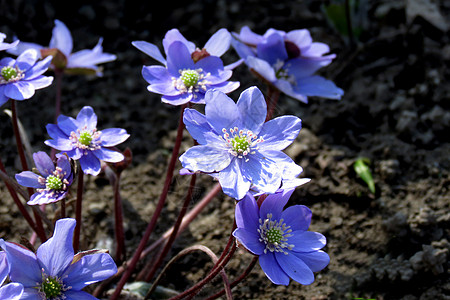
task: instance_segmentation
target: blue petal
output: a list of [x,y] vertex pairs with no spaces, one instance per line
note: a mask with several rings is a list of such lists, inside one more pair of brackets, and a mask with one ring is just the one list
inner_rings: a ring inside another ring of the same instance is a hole
[[7,84],[6,84],[4,92],[5,96],[15,100],[23,100],[31,98],[35,93],[35,89],[33,85],[29,82],[25,81],[19,81]]
[[64,294],[66,300],[97,300],[99,299],[95,297],[87,293],[87,292],[75,290],[68,290],[70,291],[66,291]]
[[5,85],[0,85],[0,106],[1,106],[9,100],[9,97],[5,96],[4,92],[5,88]]
[[0,286],[2,285],[9,273],[10,269],[7,261],[6,252],[2,251],[1,253],[0,251]]
[[134,41],[133,40],[132,45],[138,49],[151,57],[159,62],[160,62],[165,65],[166,64],[166,60],[165,59],[156,45],[149,43],[145,41]]
[[273,65],[279,61],[285,61],[288,57],[285,44],[284,39],[280,34],[275,33],[268,36],[264,42],[257,45],[257,51],[258,57],[266,61],[271,65]]
[[331,60],[330,61],[324,60],[313,60],[309,59],[297,58],[298,59],[293,59],[288,62],[289,66],[287,70],[288,71],[290,75],[292,75],[297,79],[308,77],[312,75],[318,70],[324,66],[328,65]]
[[187,129],[191,135],[198,143],[202,145],[206,144],[205,134],[209,133],[213,130],[207,121],[205,116],[196,110],[192,109],[186,108],[183,114],[183,121]]
[[229,81],[224,82],[219,84],[216,84],[213,86],[210,87],[213,88],[217,90],[227,94],[234,91],[238,88],[239,88],[240,84],[239,82]]
[[259,225],[259,208],[255,199],[250,193],[247,193],[245,197],[236,205],[235,214],[236,224],[238,228],[242,228],[246,229],[250,231],[256,231]]
[[260,255],[259,258],[259,263],[262,269],[268,278],[275,284],[282,285],[286,285],[286,287],[289,283],[289,276],[285,273],[276,260],[274,255],[271,251],[266,254]]
[[240,57],[243,59],[245,59],[250,56],[255,56],[256,54],[251,48],[243,43],[240,42],[234,38],[231,40],[231,44],[239,56]]
[[45,188],[45,186],[39,183],[38,179],[41,177],[33,172],[29,171],[24,171],[20,173],[15,175],[15,177],[18,183],[23,186],[27,187],[36,188]]
[[[40,205],[52,203],[58,201],[57,196],[59,196],[55,194],[53,190],[43,190],[45,191],[35,193],[31,196],[29,201],[26,203],[29,205]],[[65,192],[64,195],[66,194]]]
[[24,74],[25,76],[24,78],[27,80],[31,80],[36,78],[41,75],[47,71],[50,65],[52,60],[52,56],[49,56],[44,59],[39,61],[30,69]]
[[35,64],[38,58],[38,53],[36,50],[32,49],[28,49],[22,53],[17,57],[15,65],[21,70],[26,72],[27,71]]
[[100,173],[101,169],[101,165],[100,161],[94,154],[89,151],[88,150],[87,154],[83,154],[79,159],[80,163],[82,169],[85,174],[89,174],[95,176],[96,176]]
[[237,228],[233,233],[233,235],[239,242],[241,244],[251,252],[256,255],[261,255],[264,253],[265,245],[263,242],[259,241],[260,236],[259,236],[257,230],[256,232],[256,228],[253,232],[243,228]]
[[165,53],[169,53],[169,48],[171,44],[178,41],[185,45],[189,52],[190,53],[194,52],[196,47],[194,43],[190,42],[180,33],[178,29],[172,29],[167,32],[162,42]]
[[62,131],[57,124],[47,124],[46,126],[47,132],[52,139],[59,139],[64,138],[62,139],[67,139],[70,137]]
[[25,81],[31,84],[32,84],[35,90],[44,88],[52,84],[53,80],[53,77],[51,76],[44,76],[40,75],[33,79],[28,79]]
[[243,129],[241,125],[241,116],[238,108],[235,102],[225,94],[219,91],[215,90],[208,90],[205,95],[205,100],[206,104],[205,109],[205,115],[208,122],[214,129],[218,134],[222,135],[222,129],[226,129],[227,131],[231,128],[238,127],[239,129]]
[[[204,58],[195,63],[195,69],[199,69],[199,68],[203,69],[204,74],[205,73],[210,73],[212,77],[213,76],[219,76],[219,72],[224,70],[223,63],[223,62],[219,57],[213,56],[208,56]],[[226,77],[222,80],[226,80],[231,77],[232,71],[228,70],[224,72],[221,72],[224,74],[223,75],[219,77]]]
[[158,83],[165,83],[167,84],[172,82],[172,77],[168,72],[167,68],[166,68],[162,66],[153,65],[151,66],[145,66],[143,67],[141,72],[143,77],[147,82],[151,84]]
[[24,288],[22,284],[18,283],[10,283],[0,288],[0,299],[9,300],[17,300],[22,299],[21,297],[23,293]]
[[33,154],[33,159],[35,163],[35,165],[37,169],[42,176],[47,177],[52,174],[55,169],[55,167],[52,160],[47,153],[43,152],[44,151],[40,151]]
[[260,218],[265,219],[268,214],[272,214],[272,220],[280,220],[283,208],[287,203],[294,190],[286,190],[288,191],[283,190],[274,194],[268,195],[261,205],[260,210]]
[[221,56],[228,50],[230,46],[231,36],[227,29],[223,28],[217,31],[217,32],[213,34],[204,47],[210,55],[216,56],[220,57]]
[[271,120],[265,123],[260,133],[259,132],[259,137],[263,137],[264,141],[258,144],[260,149],[269,150],[283,150],[293,142],[297,137],[301,129],[301,121],[298,117],[292,116],[282,116]]
[[303,261],[313,272],[317,272],[323,269],[329,264],[330,260],[330,258],[328,254],[320,250],[319,251],[307,252],[308,253],[300,252],[295,252],[289,253],[294,255]]
[[109,128],[101,131],[101,141],[102,139],[101,145],[105,147],[110,147],[115,146],[126,141],[129,137],[130,136],[125,129],[119,128]]
[[303,205],[295,205],[287,208],[282,213],[281,217],[288,226],[291,226],[291,231],[307,231],[310,225],[311,221],[312,214],[311,210],[307,207]]
[[[161,97],[161,101],[164,103],[165,103],[176,106],[177,105],[181,105],[187,103],[193,99],[193,94],[191,93],[181,93],[183,94],[173,95],[174,96],[165,94]],[[149,91],[153,91],[150,88],[152,86],[149,86],[149,90]],[[180,92],[175,90],[173,91],[176,91],[178,93]]]
[[259,135],[265,121],[267,113],[267,109],[266,102],[263,95],[260,90],[256,87],[250,87],[242,92],[237,102],[237,106],[239,110],[242,117],[242,122],[245,129],[251,130],[254,134]]
[[75,219],[65,218],[67,219],[61,219],[56,222],[53,236],[39,247],[36,254],[40,265],[45,271],[45,273],[51,276],[56,276],[60,277],[71,263],[74,257],[73,240],[73,233],[76,223]]
[[25,287],[25,288],[21,297],[20,300],[33,300],[40,299],[41,297],[37,288],[35,287]]
[[219,173],[217,177],[221,185],[223,192],[229,196],[238,200],[242,199],[246,194],[250,190],[251,182],[245,178],[241,172],[241,167],[239,159],[233,159],[228,167],[223,170]]
[[195,67],[189,51],[185,45],[178,41],[174,41],[169,47],[167,58],[167,67],[171,75],[176,77],[180,77],[179,70],[188,69],[194,69]]
[[56,48],[60,50],[65,56],[69,57],[69,56],[72,51],[73,46],[73,42],[71,34],[69,30],[64,23],[58,20],[54,20],[55,26],[52,31],[52,36],[50,42],[49,48]]
[[197,145],[187,150],[179,159],[183,167],[193,171],[200,171],[208,173],[213,172],[217,172],[221,171],[229,166],[232,160],[232,156],[224,149],[219,148],[208,145]]
[[59,115],[57,119],[57,124],[61,131],[65,133],[68,136],[70,136],[71,132],[76,132],[81,125],[79,127],[78,121],[72,118],[73,117],[68,117],[64,115]]
[[64,279],[64,283],[72,287],[73,290],[80,290],[86,286],[106,279],[112,276],[117,273],[117,269],[116,265],[114,261],[109,254],[105,253],[100,253],[96,254],[88,255],[82,257],[79,261],[73,264],[66,270],[65,275],[68,276]]
[[68,157],[64,155],[61,155],[57,160],[57,166],[61,168],[64,175],[64,178],[69,178],[72,172],[71,164],[70,163],[70,159],[66,158]]
[[21,246],[12,243],[6,242],[2,239],[0,239],[0,246],[7,254],[7,259],[10,266],[10,277],[12,281],[22,283],[26,287],[33,287],[42,280],[42,273],[35,254],[31,251]]
[[[167,96],[177,96],[181,94],[181,92],[175,88],[175,87],[171,81],[164,81],[166,82],[152,83],[146,88],[151,92]],[[183,93],[190,96],[192,96],[192,94],[188,93]]]
[[313,76],[311,77],[302,78],[297,81],[297,85],[295,89],[296,92],[309,96],[317,96],[331,99],[335,99],[339,100],[344,93],[342,89],[338,88],[333,82],[324,78],[320,76]]
[[248,56],[245,62],[247,65],[251,70],[259,75],[270,83],[273,83],[277,81],[277,76],[276,78],[275,72],[272,66],[266,61],[252,56]]
[[125,158],[122,153],[121,153],[117,151],[105,148],[103,148],[96,150],[92,151],[92,152],[97,158],[106,162],[116,163],[121,161]]
[[43,142],[48,146],[60,151],[71,151],[74,147],[72,143],[69,139],[65,139],[59,138],[61,139],[57,139],[47,140]]
[[276,252],[275,255],[276,260],[279,264],[285,273],[294,280],[304,285],[308,285],[314,282],[314,275],[310,268],[298,257],[290,253],[286,255],[282,252]]
[[292,251],[299,252],[309,252],[321,249],[326,245],[326,238],[322,234],[315,232],[299,230],[300,231],[295,231],[291,232],[292,236],[288,238],[288,243],[294,245]]
[[84,126],[90,131],[96,128],[97,124],[97,116],[94,111],[92,107],[88,106],[86,106],[82,108],[78,114],[76,119],[80,128],[78,129],[82,130]]
[[276,163],[270,159],[262,155],[258,151],[254,154],[250,154],[248,160],[242,163],[242,172],[245,177],[249,180],[260,190],[266,193],[274,193],[280,188],[281,184],[281,169],[277,167]]

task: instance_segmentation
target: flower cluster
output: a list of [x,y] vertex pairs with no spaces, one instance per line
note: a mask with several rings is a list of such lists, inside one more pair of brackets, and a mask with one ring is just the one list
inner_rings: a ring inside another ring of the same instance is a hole
[[329,46],[323,43],[313,42],[308,30],[305,29],[286,32],[270,28],[263,36],[254,33],[246,26],[241,29],[239,34],[235,33],[232,42],[233,46],[241,58],[243,58],[248,67],[259,77],[282,92],[291,97],[306,103],[308,96],[318,96],[333,99],[340,99],[343,94],[342,89],[338,88],[333,82],[315,74],[320,68],[329,65],[335,57],[335,54],[324,55],[330,51]]
[[[23,286],[23,294],[21,299],[98,299],[81,290],[86,286],[106,279],[117,273],[116,264],[109,254],[101,251],[81,252],[75,255],[72,244],[73,234],[76,223],[74,219],[61,219],[56,222],[53,236],[40,246],[35,253],[22,246],[0,239],[0,247],[5,251],[0,253],[0,258],[6,256],[9,267],[9,277],[14,284],[10,289],[14,288],[14,293],[19,294],[19,287]],[[1,270],[1,260],[0,263],[0,275],[4,274]],[[20,299],[18,298],[5,298],[0,299]]]

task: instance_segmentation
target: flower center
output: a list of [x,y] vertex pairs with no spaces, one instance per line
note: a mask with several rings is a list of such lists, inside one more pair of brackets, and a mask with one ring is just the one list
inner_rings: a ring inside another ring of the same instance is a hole
[[47,189],[60,190],[63,188],[63,183],[61,179],[61,178],[58,177],[53,175],[49,175],[46,179],[46,187]]
[[93,138],[91,133],[87,132],[88,131],[84,131],[82,132],[81,132],[79,137],[78,139],[81,144],[85,146],[89,146]]
[[0,84],[3,84],[19,80],[24,77],[24,75],[22,71],[21,71],[16,67],[14,68],[10,66],[6,66],[2,68],[1,69],[0,73],[2,78],[0,78]]
[[48,277],[43,280],[41,287],[41,291],[45,294],[46,299],[52,299],[57,297],[61,295],[62,293],[63,288],[63,284],[58,278],[54,277]]
[[[208,73],[203,73],[203,69],[199,68],[194,70],[190,69],[179,70],[180,76],[177,78],[172,76],[172,82],[175,88],[182,93],[205,92],[207,89],[206,85],[211,83],[205,79],[212,74]],[[195,99],[198,96],[194,93],[193,95]]]
[[245,157],[245,161],[248,161],[247,154],[254,154],[257,148],[257,144],[265,140],[261,137],[258,138],[253,132],[249,130],[245,131],[244,130],[240,130],[236,127],[233,128],[230,128],[229,132],[224,128],[222,129],[223,137],[226,142],[229,148],[229,153],[236,157],[241,158]]
[[277,220],[279,221],[272,220],[272,214],[269,213],[264,220],[260,218],[259,221],[260,225],[259,226],[258,232],[260,236],[259,241],[265,243],[266,246],[263,253],[267,253],[267,251],[274,252],[282,252],[287,255],[288,253],[285,249],[291,250],[295,246],[288,243],[288,238],[292,236],[290,226],[286,226],[283,219]]
[[87,155],[89,150],[91,151],[100,149],[101,139],[100,140],[101,131],[97,131],[96,128],[91,131],[87,130],[87,126],[85,126],[81,129],[78,129],[76,132],[74,131],[71,132],[69,138],[72,142],[74,146],[82,150],[84,150],[84,154]]
[[289,63],[286,64],[284,61],[280,60],[276,60],[278,61],[273,65],[273,67],[275,71],[275,75],[277,79],[282,79],[288,81],[290,84],[295,85],[296,85],[296,81],[295,76],[289,74],[289,67],[292,65]]
[[188,88],[196,85],[197,84],[200,77],[199,73],[197,71],[193,70],[185,70],[181,72],[181,79],[186,87],[188,87]]

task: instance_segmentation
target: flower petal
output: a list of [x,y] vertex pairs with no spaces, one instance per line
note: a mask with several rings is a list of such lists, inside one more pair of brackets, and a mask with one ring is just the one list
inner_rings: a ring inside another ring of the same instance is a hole
[[229,166],[232,160],[232,156],[224,149],[219,148],[206,145],[197,145],[187,150],[179,159],[183,166],[183,167],[193,171],[200,171],[208,173],[213,172],[219,172],[223,170]]
[[15,65],[22,71],[26,72],[27,71],[35,64],[38,58],[38,52],[34,49],[27,49],[17,57]]
[[273,83],[277,81],[277,80],[274,69],[273,68],[267,61],[252,56],[248,56],[245,62],[250,69],[254,72],[261,76],[270,83]]
[[64,115],[59,115],[57,119],[57,125],[61,131],[69,137],[71,133],[72,132],[76,132],[79,127],[80,127],[77,120],[73,119],[72,117],[68,117]]
[[241,244],[251,252],[256,255],[261,255],[264,253],[265,245],[263,242],[259,241],[260,236],[259,236],[257,231],[250,231],[243,228],[237,228],[233,233],[233,235],[239,242]]
[[12,281],[21,283],[26,287],[32,287],[42,280],[42,273],[35,254],[31,251],[21,246],[12,243],[6,242],[2,239],[0,239],[0,246],[7,254],[7,259],[10,266],[10,272],[9,274]]
[[70,291],[66,291],[64,294],[66,300],[97,300],[99,299],[83,291],[69,290]]
[[166,61],[162,54],[157,46],[151,43],[149,43],[145,41],[134,41],[133,40],[132,45],[138,49],[164,65],[166,65]]
[[98,253],[100,254],[95,254],[83,256],[80,261],[73,264],[66,270],[65,274],[67,277],[63,280],[67,285],[71,286],[73,290],[80,290],[86,286],[96,282],[104,280],[112,276],[117,273],[117,269],[116,265],[114,261],[109,254],[105,253]]
[[285,273],[294,280],[304,285],[308,285],[314,282],[314,275],[310,268],[298,257],[290,253],[286,255],[282,252],[276,252],[275,255],[276,260],[279,264]]
[[238,200],[242,199],[250,189],[251,182],[244,177],[241,172],[241,167],[239,159],[233,159],[228,167],[224,169],[219,173],[217,177],[222,187],[223,192],[229,196]]
[[311,221],[312,214],[311,210],[307,207],[303,205],[294,205],[287,208],[282,212],[281,217],[287,225],[291,226],[291,231],[307,231],[310,225]]
[[92,151],[92,152],[97,158],[106,162],[116,163],[121,161],[125,158],[123,154],[117,151],[105,148],[103,148],[96,150]]
[[85,125],[88,128],[86,129],[90,131],[96,128],[97,124],[97,116],[94,111],[92,107],[88,106],[84,106],[80,111],[77,116],[76,120],[77,120],[79,126],[78,129],[82,129]]
[[45,271],[45,273],[51,276],[61,276],[71,263],[74,257],[73,240],[73,233],[76,223],[75,219],[67,218],[65,219],[60,219],[56,222],[53,236],[39,247],[36,254],[40,265]]
[[242,121],[244,128],[251,130],[254,134],[259,135],[259,133],[264,124],[266,117],[267,113],[267,109],[266,102],[263,95],[260,90],[256,87],[250,87],[242,92],[237,102],[237,106],[240,112],[241,116],[243,116]]
[[10,283],[0,288],[0,299],[9,300],[16,300],[23,299],[21,297],[23,293],[24,288],[22,284],[18,283]]
[[182,42],[176,41],[169,46],[167,57],[167,67],[171,75],[178,77],[179,75],[179,70],[188,69],[194,69],[195,66],[190,53],[186,46]]
[[288,275],[283,270],[280,266],[276,260],[274,255],[271,251],[266,254],[260,255],[259,258],[259,263],[262,269],[266,275],[274,284],[283,285],[288,285],[290,280]]
[[306,252],[308,253],[300,252],[292,252],[292,254],[296,256],[302,260],[313,272],[317,272],[323,269],[329,264],[330,260],[330,258],[328,254],[323,251],[319,250],[320,251]]
[[167,68],[166,68],[162,66],[153,65],[151,66],[145,66],[143,67],[141,72],[143,77],[148,83],[153,84],[160,83],[164,83],[168,85],[170,83],[173,87],[172,79],[171,75],[168,72]]
[[92,152],[88,151],[87,154],[83,154],[80,158],[79,161],[82,169],[85,174],[89,174],[95,176],[96,176],[100,173],[101,169],[101,165],[100,161]]
[[238,228],[242,228],[246,229],[250,231],[256,231],[259,225],[259,208],[255,199],[250,193],[247,193],[245,197],[241,200],[240,200],[236,206],[235,213],[236,224]]
[[20,173],[15,175],[15,177],[18,183],[23,186],[27,187],[36,188],[41,188],[45,187],[45,186],[39,183],[39,175],[33,172],[29,171],[24,171]]
[[288,238],[289,244],[295,245],[292,251],[299,252],[309,252],[321,249],[326,245],[326,237],[321,234],[316,232],[299,230],[300,231],[295,231],[291,232],[292,236]]
[[73,46],[73,42],[71,34],[69,30],[64,23],[58,20],[54,20],[55,26],[52,31],[52,36],[50,41],[49,48],[56,48],[60,50],[62,52],[68,57],[72,51]]
[[198,143],[202,145],[206,144],[206,140],[205,135],[211,132],[212,128],[207,121],[205,116],[196,110],[192,109],[186,108],[183,114],[183,121],[187,129],[191,135]]
[[260,218],[265,219],[268,214],[272,214],[272,220],[280,220],[283,208],[288,201],[294,190],[294,189],[290,190],[283,190],[274,194],[268,195],[261,205],[260,210]]
[[205,95],[205,101],[207,105],[205,107],[205,115],[208,122],[214,129],[219,135],[222,135],[222,128],[228,130],[231,128],[237,127],[241,129],[241,115],[239,110],[235,102],[225,94],[219,91],[215,90],[208,90]]
[[221,57],[229,48],[230,47],[231,35],[227,29],[223,28],[222,28],[212,35],[210,39],[207,42],[204,47],[210,55]]
[[298,93],[303,94],[307,96],[318,96],[326,98],[339,100],[344,93],[342,89],[338,88],[333,82],[324,78],[320,76],[312,76],[310,77],[302,78],[297,81],[297,85],[294,90]]
[[39,61],[30,69],[26,72],[25,73],[25,78],[26,80],[30,80],[34,79],[39,76],[46,72],[51,64],[52,58],[53,57],[49,56],[44,59]]
[[33,85],[29,82],[25,81],[19,81],[7,84],[6,84],[4,92],[5,96],[15,100],[23,100],[31,98],[35,93],[35,89]]
[[193,50],[194,52],[196,47],[194,43],[190,42],[180,33],[178,29],[172,29],[167,32],[162,42],[164,50],[166,54],[169,52],[169,48],[171,44],[178,41],[185,45],[189,52],[189,54],[193,52]]
[[293,142],[297,137],[301,129],[301,121],[298,117],[292,116],[280,116],[265,123],[260,133],[259,132],[259,137],[261,137],[265,140],[259,144],[260,149],[269,150],[283,150]]
[[20,299],[21,300],[35,300],[40,298],[41,296],[39,293],[38,289],[35,287],[25,287],[22,295]]
[[52,84],[54,78],[51,76],[39,76],[31,80],[27,80],[25,81],[31,83],[34,87],[34,89],[41,89],[47,87]]
[[10,271],[10,269],[7,260],[7,256],[6,252],[2,251],[0,253],[0,286],[3,284]]
[[40,151],[33,154],[33,159],[35,163],[35,165],[37,169],[42,176],[46,177],[52,174],[55,169],[55,167],[52,160],[48,154],[42,151]]
[[250,154],[248,159],[242,163],[242,174],[254,185],[260,190],[266,193],[274,193],[280,188],[281,184],[281,169],[277,168],[277,164],[269,158],[262,155],[258,151],[254,154]]
[[109,128],[101,131],[101,141],[102,139],[101,145],[104,147],[110,147],[115,146],[123,142],[128,139],[130,135],[129,135],[125,129],[119,128]]

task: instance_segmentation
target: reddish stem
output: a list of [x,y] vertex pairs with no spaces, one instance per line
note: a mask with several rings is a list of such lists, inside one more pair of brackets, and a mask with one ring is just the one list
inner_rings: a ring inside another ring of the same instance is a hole
[[74,232],[74,238],[73,242],[75,254],[79,250],[80,236],[82,221],[82,203],[84,184],[84,174],[82,170],[80,165],[78,166],[77,193],[75,218],[76,220],[76,226]]
[[113,294],[110,299],[115,300],[119,297],[122,289],[125,284],[128,280],[134,270],[142,252],[144,249],[146,244],[152,233],[157,222],[157,220],[164,206],[173,177],[174,168],[177,161],[179,151],[181,144],[184,127],[183,118],[183,112],[186,105],[182,105],[177,132],[177,136],[167,171],[166,177],[163,189],[161,195],[154,213],[147,227],[143,237],[140,242],[129,265],[121,278]]
[[272,118],[273,114],[274,111],[277,105],[278,99],[279,101],[280,91],[270,85],[268,87],[267,97],[270,99],[267,102],[269,103],[268,108],[268,112],[266,117],[266,121],[270,120]]

